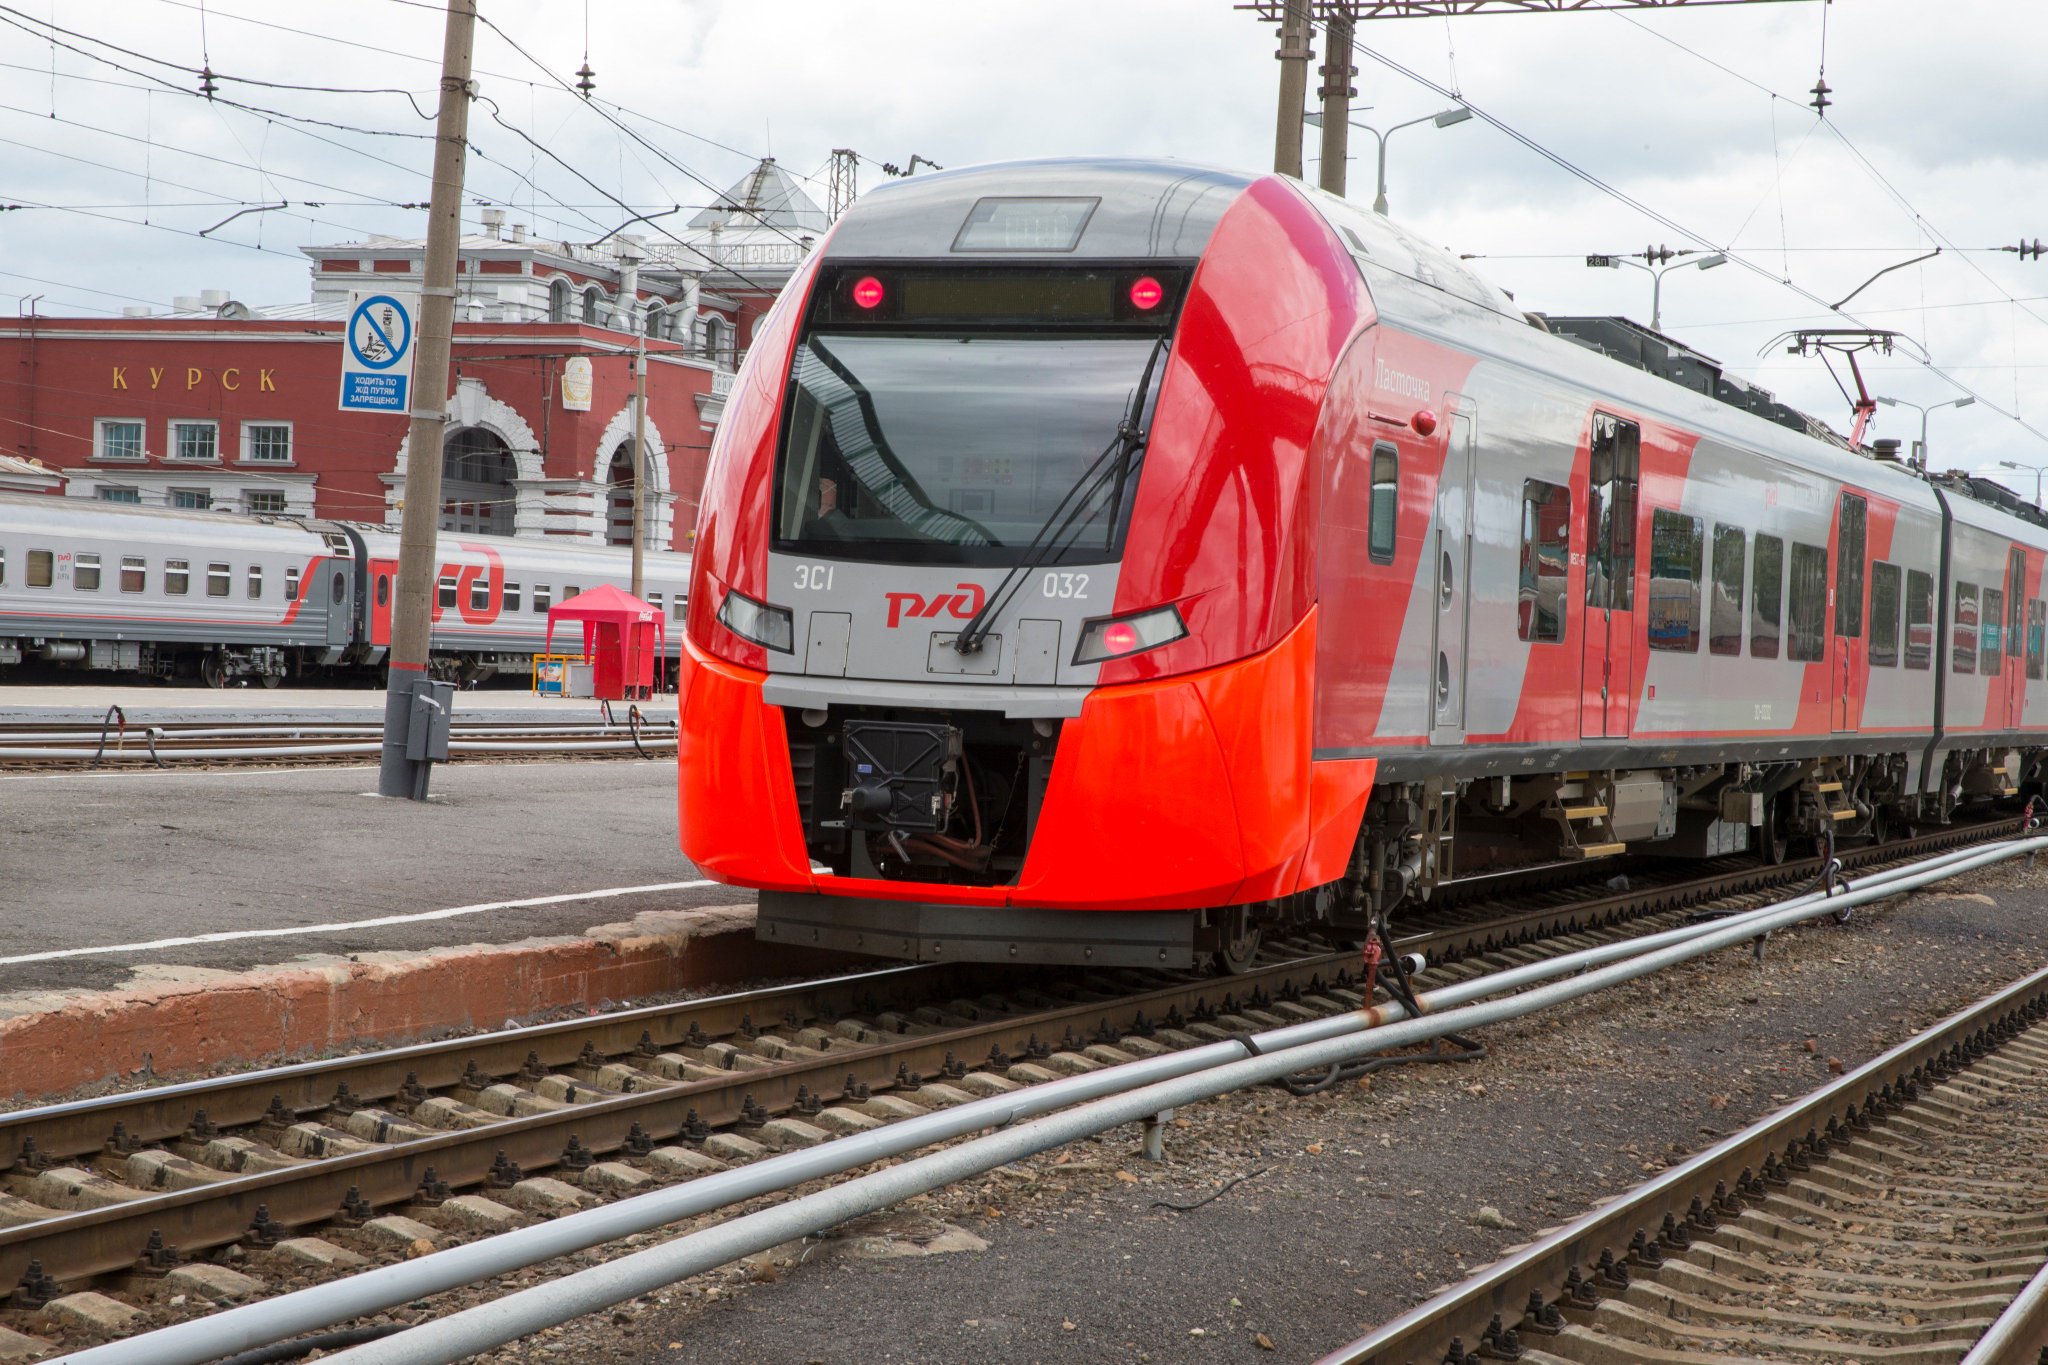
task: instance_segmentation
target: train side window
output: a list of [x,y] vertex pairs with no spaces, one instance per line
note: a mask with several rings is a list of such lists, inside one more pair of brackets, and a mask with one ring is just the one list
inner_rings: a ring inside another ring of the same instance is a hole
[[207,596],[212,597],[226,597],[230,595],[232,574],[230,565],[226,563],[209,563],[207,574]]
[[54,570],[54,556],[52,551],[31,549],[27,557],[27,586],[34,588],[48,588],[52,586]]
[[74,590],[87,591],[99,590],[101,578],[100,556],[96,553],[77,553],[74,558],[73,584]]
[[1745,561],[1747,550],[1747,534],[1742,528],[1718,524],[1714,537],[1713,552],[1712,596],[1709,611],[1708,642],[1710,653],[1735,656],[1741,654],[1745,588]]
[[120,590],[125,593],[140,593],[146,591],[146,560],[139,556],[124,556],[121,563]]
[[457,595],[457,578],[451,574],[438,578],[438,605],[445,610],[456,607]]
[[2048,603],[2040,599],[2033,599],[2027,602],[2026,667],[2026,677],[2031,680],[2043,679],[2044,654],[2048,654]]
[[1978,589],[1974,584],[1957,582],[1955,594],[1955,612],[1952,641],[1952,673],[1969,674],[1976,672],[1976,659],[1979,640]]
[[1756,536],[1753,562],[1750,631],[1750,656],[1757,658],[1778,658],[1780,653],[1783,601],[1784,544],[1781,538],[1760,533]]
[[248,570],[246,591],[247,597],[253,600],[262,598],[263,572],[261,567],[257,565],[251,565]]
[[664,595],[659,592],[649,592],[645,598],[658,616],[664,607]]
[[1985,676],[1997,676],[2001,673],[2004,649],[2002,637],[2004,602],[2004,592],[1999,589],[1984,587],[1982,591],[1980,621],[1980,671]]
[[1530,478],[1524,484],[1518,601],[1518,630],[1522,641],[1560,642],[1564,639],[1568,585],[1571,500],[1569,488]]
[[4,546],[0,546],[0,586],[4,586],[6,581],[6,558]]
[[346,578],[343,573],[337,572],[331,576],[330,587],[330,600],[332,604],[338,606],[343,604],[346,593]]
[[520,610],[522,597],[522,584],[509,582],[504,585],[502,607],[502,612],[516,612]]
[[1870,567],[1869,640],[1869,661],[1872,666],[1896,667],[1898,662],[1899,616],[1900,612],[1900,571],[1898,566],[1878,560]]
[[167,595],[186,595],[189,587],[189,562],[181,559],[167,559],[165,563],[165,591]]
[[1864,595],[1867,501],[1861,496],[1845,493],[1841,497],[1840,522],[1837,551],[1836,634],[1848,638],[1860,638],[1863,632]]
[[1399,455],[1394,445],[1382,442],[1375,445],[1372,454],[1368,545],[1370,557],[1375,563],[1389,564],[1393,562],[1397,540]]
[[1906,576],[1906,628],[1904,646],[1904,666],[1910,670],[1926,670],[1930,668],[1934,644],[1934,582],[1931,575],[1921,571],[1908,569]]
[[1697,653],[1700,635],[1700,581],[1702,574],[1703,538],[1701,519],[1664,509],[1652,510],[1647,640],[1651,649]]
[[485,577],[480,576],[472,581],[470,595],[470,606],[472,611],[482,611],[488,609],[489,595],[489,584]]
[[294,602],[299,600],[301,570],[296,567],[288,567],[285,572],[284,585],[284,594],[286,602]]
[[1786,658],[1798,662],[1819,661],[1825,657],[1827,633],[1827,552],[1822,547],[1796,542],[1791,546],[1789,572],[1789,623]]
[[672,616],[674,620],[680,621],[685,619],[687,599],[685,594],[679,592],[672,598]]
[[377,578],[376,599],[377,605],[381,607],[389,605],[391,580],[391,575],[380,573]]
[[537,613],[546,613],[552,605],[552,589],[550,585],[544,584],[536,584],[533,589],[533,599],[532,610]]
[[2014,548],[2009,552],[2006,597],[2006,622],[2004,634],[2004,652],[2013,658],[2017,668],[2022,652],[2022,633],[2025,627],[2025,556],[2022,550]]
[[1601,412],[1594,415],[1589,466],[1587,573],[1587,604],[1597,608],[1632,610],[1640,453],[1640,426]]

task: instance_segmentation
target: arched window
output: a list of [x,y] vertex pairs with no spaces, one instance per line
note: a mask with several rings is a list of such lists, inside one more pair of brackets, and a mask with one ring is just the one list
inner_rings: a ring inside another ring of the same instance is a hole
[[589,325],[597,325],[599,321],[602,292],[598,287],[591,287],[584,292],[582,304],[582,322]]
[[440,529],[459,532],[477,532],[509,535],[513,532],[516,465],[507,444],[495,434],[479,427],[452,428],[445,437]]
[[628,546],[632,543],[633,502],[634,494],[633,442],[629,439],[618,444],[611,456],[607,476],[609,490],[606,540],[609,545]]
[[729,369],[733,367],[734,359],[732,340],[733,333],[731,325],[722,318],[714,315],[706,323],[706,350],[708,356],[718,368]]
[[664,310],[651,302],[645,309],[643,330],[647,337],[660,337],[663,331]]
[[572,289],[567,279],[556,277],[549,286],[548,320],[553,323],[564,323],[570,320]]

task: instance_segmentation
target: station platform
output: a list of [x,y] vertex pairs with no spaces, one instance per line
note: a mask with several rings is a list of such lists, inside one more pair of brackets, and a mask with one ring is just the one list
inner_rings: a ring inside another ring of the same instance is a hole
[[[284,723],[381,721],[386,695],[382,689],[363,687],[280,688],[208,688],[146,685],[10,685],[0,686],[0,724],[99,722],[111,706],[120,706],[131,724],[247,720]],[[518,687],[492,687],[459,692],[456,701],[457,717],[493,721],[591,721],[599,718],[597,702],[541,697]],[[678,701],[671,693],[636,704],[649,720],[674,720]],[[614,715],[623,720],[627,704],[613,703]]]
[[673,760],[456,763],[437,768],[428,803],[376,798],[374,765],[255,771],[153,771],[0,776],[0,1072],[0,1103],[47,1095],[142,1071],[165,1076],[212,1065],[469,1028],[774,972],[752,940],[752,894],[707,881],[677,851]]

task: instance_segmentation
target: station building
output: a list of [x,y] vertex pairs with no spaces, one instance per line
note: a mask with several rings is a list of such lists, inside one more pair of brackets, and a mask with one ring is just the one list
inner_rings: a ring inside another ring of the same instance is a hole
[[[482,230],[462,240],[440,511],[442,529],[630,543],[636,354],[647,355],[648,546],[687,549],[711,437],[756,324],[827,225],[825,215],[788,174],[766,159],[670,238],[619,233],[593,244],[536,239],[499,209],[484,209]],[[9,457],[13,486],[62,484],[63,495],[168,507],[305,516],[395,524],[405,496],[406,417],[338,411],[343,332],[353,290],[419,291],[425,242],[374,236],[365,241],[302,247],[311,264],[311,301],[280,307],[252,307],[219,290],[180,300],[170,314],[135,308],[120,317],[0,319],[0,456]]]

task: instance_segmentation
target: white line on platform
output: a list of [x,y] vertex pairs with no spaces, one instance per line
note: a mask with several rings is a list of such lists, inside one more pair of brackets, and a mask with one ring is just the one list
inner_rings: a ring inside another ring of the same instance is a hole
[[250,777],[322,772],[329,773],[378,770],[378,764],[318,764],[303,766],[284,766],[261,768],[182,769],[145,767],[80,770],[50,773],[0,774],[0,782],[81,778],[125,778],[159,776],[204,777]]
[[278,938],[381,927],[455,918],[499,910],[525,908],[653,893],[697,889],[722,884],[706,879],[615,888],[445,908],[436,910],[314,925],[218,932],[116,945],[71,948],[0,957],[0,966],[15,965],[105,954],[136,952],[264,938]]

